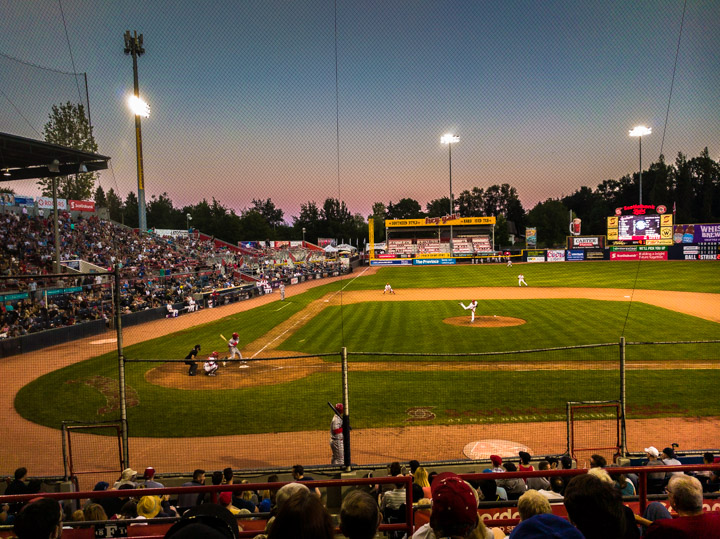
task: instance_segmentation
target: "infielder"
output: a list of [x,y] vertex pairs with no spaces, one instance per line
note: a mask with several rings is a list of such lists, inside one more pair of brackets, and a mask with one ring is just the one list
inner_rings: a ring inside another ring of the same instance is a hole
[[507,267],[512,267],[512,261],[510,257],[508,257],[507,263]]
[[461,302],[460,301],[460,306],[461,306],[466,310],[470,309],[471,311],[471,323],[474,323],[475,317],[475,313],[477,305],[477,301],[473,299],[468,306],[466,306]]
[[[239,336],[237,332],[233,332],[231,339],[227,341],[228,349],[228,357],[225,359],[235,359],[236,355],[237,355],[239,359],[243,359],[241,353],[237,347],[239,340]],[[225,361],[223,361],[223,367],[228,363]]]
[[204,363],[204,370],[207,376],[216,376],[216,372],[218,368],[217,360],[219,355],[217,351],[213,351],[211,355],[207,359]]
[[395,294],[395,291],[394,291],[389,283],[388,282],[385,286],[383,293],[384,294],[386,293],[391,294]]
[[523,274],[519,274],[518,277],[518,286],[522,286],[522,284],[525,284],[525,286],[528,286],[524,279],[524,275]]
[[280,283],[279,288],[280,293],[281,297],[281,301],[284,301],[285,297],[285,285],[282,283]]
[[342,403],[338,403],[334,406],[338,413],[334,414],[331,422],[330,435],[330,445],[332,453],[332,459],[331,464],[337,464],[341,465],[344,464],[344,448],[343,425],[343,419],[341,415],[344,411],[344,406]]

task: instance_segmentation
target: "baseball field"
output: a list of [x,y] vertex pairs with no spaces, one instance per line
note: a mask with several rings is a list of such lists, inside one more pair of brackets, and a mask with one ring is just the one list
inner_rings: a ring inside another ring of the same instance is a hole
[[[355,461],[367,463],[412,458],[435,460],[463,458],[463,447],[474,440],[500,438],[524,444],[536,452],[556,452],[564,447],[565,404],[569,401],[614,400],[620,396],[619,338],[631,343],[720,340],[720,285],[715,262],[590,262],[442,267],[360,268],[349,276],[288,287],[285,302],[276,294],[127,329],[124,334],[129,427],[132,457],[160,459],[168,471],[229,463],[234,466],[261,467],[329,462],[326,431],[332,415],[326,404],[342,398],[340,351],[348,350],[350,410]],[[6,360],[0,366],[7,389],[3,404],[13,409],[2,426],[4,462],[34,463],[47,469],[57,469],[60,422],[95,423],[119,418],[117,350],[110,334]],[[702,448],[716,444],[720,412],[717,391],[720,344],[691,342],[686,344],[628,344],[627,349],[628,444],[680,444]],[[181,360],[195,344],[202,344],[201,360],[215,350],[225,355],[224,337],[238,331],[245,363],[228,363],[216,377],[190,376]],[[52,448],[41,456],[21,452],[37,446],[40,437]],[[476,321],[458,304],[477,300]],[[104,448],[102,437],[85,435],[82,444]],[[382,294],[385,283],[390,282],[397,294]],[[530,286],[516,286],[520,272]],[[22,376],[9,372],[23,364]]]

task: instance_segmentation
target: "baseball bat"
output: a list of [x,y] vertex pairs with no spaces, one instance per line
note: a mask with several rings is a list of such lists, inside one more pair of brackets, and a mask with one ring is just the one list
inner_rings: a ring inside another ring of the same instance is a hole
[[339,411],[328,401],[327,403],[330,408],[334,411],[334,413],[341,417],[342,417],[343,414],[339,413]]
[[228,340],[224,335],[220,334],[220,337],[226,342],[228,342]]

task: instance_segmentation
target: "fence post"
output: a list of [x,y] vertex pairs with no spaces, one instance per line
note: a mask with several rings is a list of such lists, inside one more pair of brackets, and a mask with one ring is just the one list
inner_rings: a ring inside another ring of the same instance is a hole
[[121,312],[120,299],[120,266],[116,264],[114,270],[114,290],[115,288],[114,300],[118,357],[119,379],[119,394],[121,421],[122,449],[121,461],[123,468],[129,467],[127,417],[125,383],[125,361],[123,349]]
[[343,443],[344,465],[345,471],[350,471],[351,465],[350,423],[349,414],[349,402],[348,379],[348,358],[347,347],[342,347],[342,384],[343,404],[344,408],[343,413]]
[[620,371],[620,391],[621,413],[620,437],[621,445],[621,454],[624,458],[627,454],[626,421],[626,346],[625,337],[621,336],[619,341]]

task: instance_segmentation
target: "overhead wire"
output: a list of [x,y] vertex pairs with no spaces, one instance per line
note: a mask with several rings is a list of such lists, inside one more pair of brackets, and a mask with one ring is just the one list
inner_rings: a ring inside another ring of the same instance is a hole
[[666,133],[673,90],[679,54],[684,23],[685,11],[686,13],[687,0],[684,1],[684,2],[679,33],[674,64],[673,69],[670,89],[663,132],[660,151],[660,155],[663,155],[664,142]]

